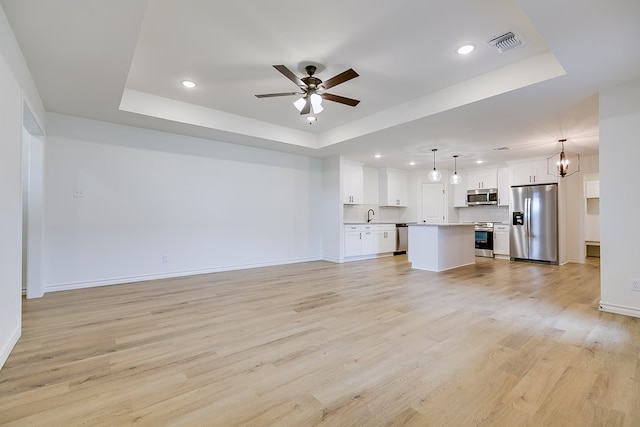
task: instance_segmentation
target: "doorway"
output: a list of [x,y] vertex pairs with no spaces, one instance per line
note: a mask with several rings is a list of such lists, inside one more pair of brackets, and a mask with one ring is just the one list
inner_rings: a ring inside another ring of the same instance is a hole
[[42,297],[44,293],[42,275],[42,215],[43,193],[44,149],[44,135],[41,128],[28,105],[24,101],[23,106],[22,155],[22,281],[23,293],[29,298],[37,298]]
[[436,224],[445,222],[445,191],[444,184],[432,184],[422,183],[422,211],[421,222],[428,223],[432,223]]

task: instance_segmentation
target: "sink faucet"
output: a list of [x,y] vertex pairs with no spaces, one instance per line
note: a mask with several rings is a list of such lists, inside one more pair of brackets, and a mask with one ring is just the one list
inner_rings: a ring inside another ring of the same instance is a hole
[[375,215],[375,213],[373,209],[369,209],[367,215],[367,222],[369,223],[371,222],[373,218],[371,217]]

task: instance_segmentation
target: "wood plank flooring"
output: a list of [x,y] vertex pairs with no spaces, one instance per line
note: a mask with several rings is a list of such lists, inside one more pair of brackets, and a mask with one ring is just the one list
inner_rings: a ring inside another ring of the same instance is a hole
[[599,312],[599,266],[596,258],[583,265],[551,266],[478,258],[476,264],[441,273],[411,270],[405,255],[344,264],[314,262],[54,293],[24,302],[23,335],[0,374],[0,424],[9,426],[142,425],[159,426],[318,426],[640,426],[640,319]]

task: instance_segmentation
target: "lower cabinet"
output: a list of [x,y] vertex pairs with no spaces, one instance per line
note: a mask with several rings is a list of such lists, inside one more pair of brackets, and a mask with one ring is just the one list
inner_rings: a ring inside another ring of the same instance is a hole
[[395,224],[382,224],[378,225],[366,224],[353,224],[344,226],[344,257],[350,257],[372,255],[382,253],[395,252],[396,240]]
[[386,225],[374,225],[374,253],[378,254],[383,253],[394,252],[396,247],[396,228],[394,224],[389,225],[385,224]]
[[509,225],[494,225],[494,255],[510,257]]

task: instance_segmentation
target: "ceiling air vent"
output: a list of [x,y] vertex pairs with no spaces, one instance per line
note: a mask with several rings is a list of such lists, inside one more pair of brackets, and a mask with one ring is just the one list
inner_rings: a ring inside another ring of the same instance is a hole
[[518,38],[518,36],[512,32],[507,33],[492,39],[488,42],[491,46],[493,46],[501,53],[507,50],[518,46],[522,44],[522,40]]

